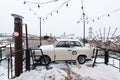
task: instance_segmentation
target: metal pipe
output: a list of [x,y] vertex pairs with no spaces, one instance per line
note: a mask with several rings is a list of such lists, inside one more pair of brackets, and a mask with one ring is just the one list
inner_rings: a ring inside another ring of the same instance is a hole
[[101,29],[99,29],[101,39],[102,41],[102,38]]
[[27,24],[25,24],[25,28],[26,36],[26,49],[28,49],[28,35]]
[[13,76],[13,72],[12,74],[13,70],[13,65],[12,60],[13,62],[12,57],[12,47],[10,43],[10,53],[11,65],[11,79]]
[[83,0],[81,0],[82,8],[81,6],[83,18],[83,46],[85,46],[85,16],[83,4]]
[[41,40],[41,17],[40,20],[40,42],[39,46],[41,46],[42,45]]
[[30,71],[30,55],[28,47],[28,33],[27,28],[27,24],[25,24],[26,36],[26,71]]
[[109,40],[109,36],[111,27],[109,27],[107,38],[107,42]]
[[99,36],[96,30],[96,34],[99,40]]
[[111,37],[110,40],[112,39],[114,35],[118,28],[116,28]]
[[8,55],[8,80],[10,78],[9,73],[10,73],[9,66],[10,68],[9,64],[10,60]]
[[104,28],[104,43],[105,41],[105,26]]

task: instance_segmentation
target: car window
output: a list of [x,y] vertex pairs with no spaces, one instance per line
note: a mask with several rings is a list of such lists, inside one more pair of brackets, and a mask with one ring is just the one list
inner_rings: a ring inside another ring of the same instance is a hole
[[54,47],[57,45],[58,41],[55,41],[53,45],[54,45]]
[[66,41],[62,41],[58,42],[59,43],[55,46],[58,47],[70,47],[70,42]]
[[70,45],[72,46],[70,47],[81,47],[82,46],[80,42],[76,41],[71,41]]

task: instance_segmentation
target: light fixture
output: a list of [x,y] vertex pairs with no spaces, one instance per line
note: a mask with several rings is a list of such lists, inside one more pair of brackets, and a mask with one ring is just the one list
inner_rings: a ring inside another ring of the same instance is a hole
[[33,14],[36,15],[36,13]]
[[52,12],[50,15],[52,16]]
[[82,18],[81,19],[82,21]]
[[52,0],[56,2],[56,1],[60,1],[58,0]]
[[26,2],[25,0],[23,4],[26,4]]
[[31,8],[29,8],[29,11],[31,11]]
[[79,22],[81,21],[77,21],[77,24],[81,23]]
[[90,21],[87,21],[87,25],[89,22]]
[[38,8],[40,8],[40,5],[38,3]]
[[68,4],[68,2],[66,5],[67,8]]

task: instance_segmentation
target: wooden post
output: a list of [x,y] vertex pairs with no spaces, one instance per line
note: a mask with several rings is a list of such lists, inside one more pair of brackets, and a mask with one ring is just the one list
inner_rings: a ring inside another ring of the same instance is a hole
[[107,66],[108,65],[109,59],[109,51],[107,50],[105,50],[105,53],[104,62]]
[[92,54],[95,54],[95,57],[92,67],[94,67],[96,62],[96,59],[98,55],[98,49],[96,49],[96,51]]
[[22,67],[23,63],[23,50],[22,52],[23,48],[22,45],[23,47],[22,42],[22,19],[23,17],[19,15],[13,14],[12,15],[14,18],[14,31],[13,35],[15,39],[15,53],[16,51],[15,56],[15,77],[19,76],[23,71],[23,65]]

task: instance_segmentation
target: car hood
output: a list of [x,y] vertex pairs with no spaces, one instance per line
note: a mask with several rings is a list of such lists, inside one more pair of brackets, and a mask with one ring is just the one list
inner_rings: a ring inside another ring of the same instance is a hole
[[44,50],[45,49],[53,49],[55,47],[52,45],[43,45],[39,48],[42,49]]

